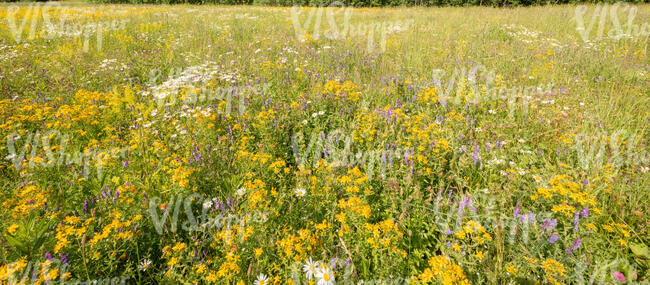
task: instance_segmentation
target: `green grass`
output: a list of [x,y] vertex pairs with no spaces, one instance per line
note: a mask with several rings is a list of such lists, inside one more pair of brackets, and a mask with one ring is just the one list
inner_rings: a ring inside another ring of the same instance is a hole
[[[619,39],[597,39],[598,20],[585,43],[577,29],[575,5],[499,9],[483,7],[412,8],[370,8],[327,10],[245,6],[94,5],[63,1],[43,17],[44,6],[0,5],[0,135],[6,143],[0,144],[1,226],[0,278],[17,280],[49,256],[68,265],[49,267],[70,273],[66,278],[80,281],[128,276],[128,283],[184,283],[253,284],[264,273],[271,282],[306,281],[302,267],[308,258],[326,264],[339,283],[402,278],[415,282],[514,284],[599,282],[614,283],[620,272],[628,281],[647,282],[650,162],[647,131],[650,87],[647,33]],[[50,34],[43,24],[47,18],[65,32],[79,24],[100,23],[108,29],[85,36]],[[231,96],[204,97],[193,104],[183,104],[194,90],[205,96],[215,90],[244,90]],[[642,28],[650,25],[650,5],[638,5],[633,23]],[[200,215],[224,222],[197,230],[186,227]],[[480,67],[478,83],[453,77],[454,72]],[[56,130],[49,143],[53,151],[25,140]],[[335,28],[342,32],[347,15],[352,33],[334,40],[324,36]],[[310,12],[322,13],[318,37],[314,26],[304,25]],[[620,6],[618,19],[627,30],[628,13]],[[587,26],[597,6],[589,5],[583,20]],[[449,80],[455,80],[446,104],[441,104]],[[603,31],[606,36],[615,26],[608,14]],[[500,98],[488,95],[490,90],[504,90]],[[303,31],[294,29],[295,11]],[[173,216],[160,223],[165,208]],[[528,92],[530,86],[542,86],[542,92]],[[162,101],[154,97],[162,92],[170,94]],[[24,150],[22,166],[15,158]],[[472,100],[473,86],[480,94]]]

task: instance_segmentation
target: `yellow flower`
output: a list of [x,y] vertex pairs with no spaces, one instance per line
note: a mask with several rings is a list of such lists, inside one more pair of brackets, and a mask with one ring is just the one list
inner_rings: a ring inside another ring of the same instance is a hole
[[176,257],[172,257],[168,263],[168,266],[172,267],[177,264],[178,260]]
[[258,248],[254,250],[256,258],[259,258],[263,252],[262,248]]
[[7,228],[7,230],[9,233],[9,234],[13,235],[15,232],[19,227],[17,224],[13,224]]

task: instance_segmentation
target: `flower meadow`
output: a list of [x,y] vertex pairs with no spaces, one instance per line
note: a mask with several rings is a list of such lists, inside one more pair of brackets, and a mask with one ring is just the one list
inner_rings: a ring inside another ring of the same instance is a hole
[[0,283],[5,284],[543,284],[641,284],[649,282],[650,144],[648,132],[650,101],[648,30],[650,8],[647,4],[571,5],[495,9],[486,7],[400,8],[350,8],[337,1],[330,6],[290,7],[159,5],[101,5],[75,2],[0,4],[0,243]]

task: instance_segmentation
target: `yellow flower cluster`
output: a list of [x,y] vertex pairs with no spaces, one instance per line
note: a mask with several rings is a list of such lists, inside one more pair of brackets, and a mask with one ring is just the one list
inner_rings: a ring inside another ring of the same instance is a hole
[[337,81],[331,80],[325,84],[324,88],[323,93],[336,95],[336,99],[342,98],[354,102],[358,101],[361,97],[361,93],[357,85],[350,81],[346,81],[342,83]]
[[426,268],[423,273],[417,276],[417,279],[426,284],[435,281],[440,282],[445,285],[470,285],[461,267],[451,262],[449,257],[443,255],[439,255],[429,260],[429,268]]

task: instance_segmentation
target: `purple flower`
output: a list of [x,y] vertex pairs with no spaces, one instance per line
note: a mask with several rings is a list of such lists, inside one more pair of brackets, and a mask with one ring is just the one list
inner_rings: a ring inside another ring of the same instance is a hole
[[567,254],[569,255],[580,247],[581,243],[581,238],[578,238],[574,243],[572,247],[567,249]]
[[48,252],[46,252],[44,256],[47,260],[51,260],[53,258],[52,254],[51,254]]
[[556,234],[553,234],[548,240],[549,244],[554,244],[559,238],[560,237]]
[[575,212],[573,221],[574,227],[574,231],[576,232],[578,231],[578,227],[579,223],[580,214],[579,212]]
[[587,218],[589,215],[589,210],[587,206],[581,211],[582,218]]
[[60,259],[62,263],[67,264],[68,262],[68,255],[66,254],[60,254]]
[[517,217],[518,215],[519,217],[520,206],[519,208],[520,202],[517,202],[515,210],[513,214],[513,216]]

